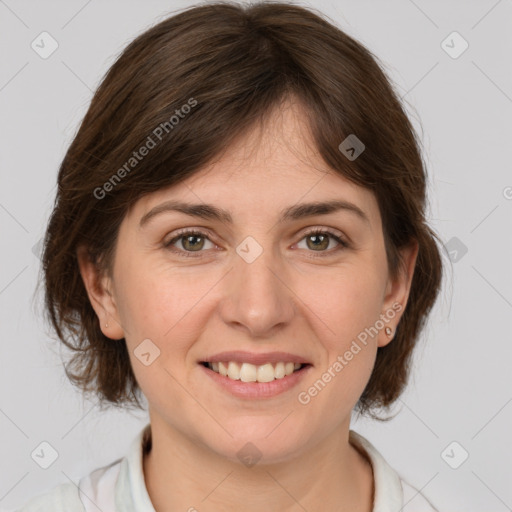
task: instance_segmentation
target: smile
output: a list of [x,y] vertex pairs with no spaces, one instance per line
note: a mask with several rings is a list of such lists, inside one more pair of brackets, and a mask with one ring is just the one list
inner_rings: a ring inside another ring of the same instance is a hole
[[198,367],[202,370],[204,375],[214,383],[215,388],[241,399],[266,399],[280,395],[297,387],[314,368],[310,356],[296,354],[289,352],[280,351],[257,353],[253,351],[233,350],[209,355],[198,361]]
[[266,383],[284,378],[299,370],[306,365],[298,363],[288,362],[267,363],[260,365],[255,365],[247,362],[239,363],[235,361],[229,361],[227,362],[203,362],[202,364],[216,373],[235,381]]

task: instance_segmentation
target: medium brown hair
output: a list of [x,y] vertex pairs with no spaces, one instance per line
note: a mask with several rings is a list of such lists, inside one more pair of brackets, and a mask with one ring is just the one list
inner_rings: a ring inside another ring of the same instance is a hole
[[[68,377],[85,392],[95,392],[101,404],[140,406],[140,389],[132,371],[125,341],[114,341],[104,336],[87,294],[78,268],[77,249],[86,245],[91,259],[101,271],[110,272],[119,226],[130,206],[144,195],[187,179],[216,157],[290,95],[301,100],[315,144],[326,164],[340,175],[375,194],[381,213],[389,270],[393,277],[400,271],[399,249],[416,239],[419,249],[408,302],[392,342],[378,350],[372,375],[356,407],[360,414],[369,413],[376,407],[387,407],[397,399],[407,382],[412,351],[440,289],[442,263],[436,235],[426,223],[426,167],[422,159],[420,143],[395,91],[374,54],[313,10],[286,3],[262,3],[246,6],[225,2],[191,7],[153,26],[130,43],[106,73],[63,160],[59,170],[57,196],[44,241],[43,264],[46,312],[60,340],[75,353],[65,366]],[[349,160],[338,145],[353,133],[366,147],[355,160]],[[142,159],[135,159],[132,153],[151,141],[156,143]]]

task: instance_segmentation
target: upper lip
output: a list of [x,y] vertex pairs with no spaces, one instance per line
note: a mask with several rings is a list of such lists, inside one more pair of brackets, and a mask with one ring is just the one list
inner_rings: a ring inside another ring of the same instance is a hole
[[227,351],[218,353],[200,362],[228,362],[249,363],[257,366],[268,363],[289,362],[304,364],[310,364],[305,358],[295,354],[284,352],[273,352],[257,353],[242,351]]

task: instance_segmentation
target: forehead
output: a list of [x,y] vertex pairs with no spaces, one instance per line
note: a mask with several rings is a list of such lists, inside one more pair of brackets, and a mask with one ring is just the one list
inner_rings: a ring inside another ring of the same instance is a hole
[[311,135],[305,111],[297,101],[289,98],[262,120],[262,124],[256,124],[228,147],[219,156],[182,182],[146,195],[135,204],[131,212],[134,217],[139,218],[156,205],[171,198],[198,203],[216,204],[233,212],[234,217],[262,218],[267,212],[271,217],[274,212],[297,203],[341,199],[353,202],[366,212],[372,223],[379,222],[380,217],[374,193],[353,183],[330,168],[319,155]]

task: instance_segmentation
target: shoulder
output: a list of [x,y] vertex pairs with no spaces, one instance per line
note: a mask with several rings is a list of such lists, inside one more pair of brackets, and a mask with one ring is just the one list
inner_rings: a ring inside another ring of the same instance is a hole
[[71,482],[60,484],[49,491],[34,497],[20,508],[11,512],[46,512],[60,510],[68,512],[87,512],[98,509],[98,504],[103,506],[107,505],[107,510],[115,510],[115,487],[119,471],[121,459],[118,459],[110,464],[96,469],[80,479],[78,485]]
[[154,512],[144,482],[142,462],[142,454],[150,435],[150,425],[148,424],[138,434],[133,441],[126,456],[117,459],[109,464],[96,469],[81,478],[77,484],[70,482],[61,484],[43,494],[34,497],[19,508],[9,512],[52,512],[56,511],[75,512],[97,512],[101,510],[106,512],[116,510],[127,501],[137,503],[137,510],[145,510]]
[[46,493],[35,496],[19,508],[13,512],[47,512],[51,510],[66,510],[66,512],[84,512],[85,510],[79,495],[79,490],[75,484],[71,482],[58,485]]

